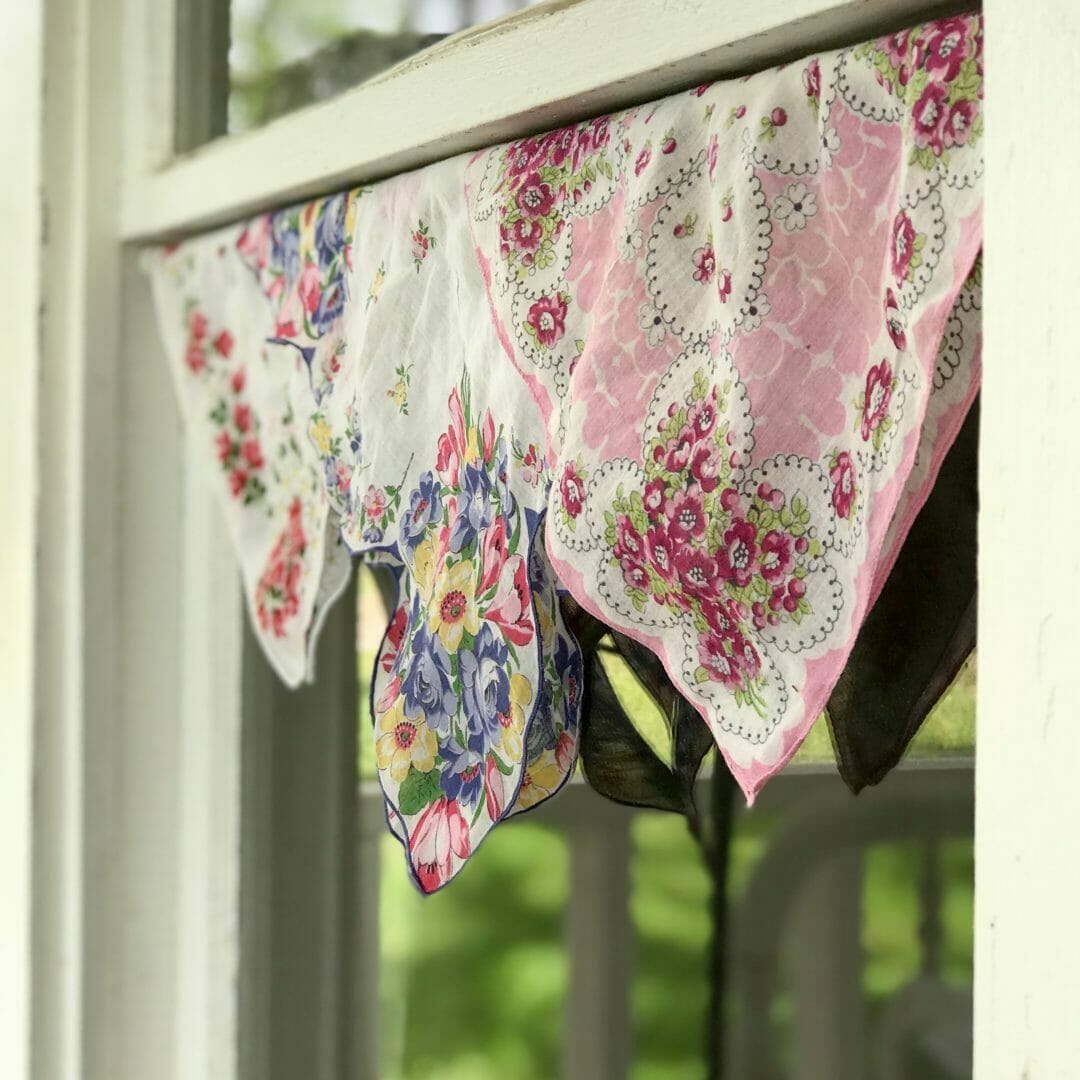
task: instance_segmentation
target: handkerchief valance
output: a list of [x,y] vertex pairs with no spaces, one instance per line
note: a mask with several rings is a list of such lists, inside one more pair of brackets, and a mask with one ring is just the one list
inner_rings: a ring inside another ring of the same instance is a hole
[[979,17],[965,15],[511,143],[249,220],[149,256],[159,323],[192,439],[203,449],[223,502],[256,634],[281,677],[292,686],[304,679],[321,619],[344,585],[356,553],[393,569],[399,594],[377,661],[371,701],[376,752],[391,827],[403,842],[415,880],[428,892],[448,881],[498,820],[547,798],[567,780],[576,760],[585,680],[580,645],[564,620],[562,596],[659,660],[672,684],[702,718],[749,798],[792,755],[828,699],[979,388],[983,45]]

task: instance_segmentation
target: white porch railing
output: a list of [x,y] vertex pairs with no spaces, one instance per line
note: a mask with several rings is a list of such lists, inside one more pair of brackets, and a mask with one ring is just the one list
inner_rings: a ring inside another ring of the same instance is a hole
[[[925,845],[925,872],[919,885],[919,929],[926,1000],[934,1000],[941,953],[941,883],[936,870],[938,845],[948,837],[971,837],[974,811],[972,761],[917,761],[900,767],[884,784],[853,799],[831,766],[797,765],[775,778],[749,813],[779,814],[784,820],[731,914],[728,985],[729,1012],[738,1017],[727,1032],[728,1080],[865,1080],[876,1047],[868,1047],[869,1031],[862,989],[861,917],[864,849],[872,843],[918,840]],[[565,836],[570,851],[570,890],[564,929],[570,977],[565,1012],[563,1077],[567,1080],[622,1080],[629,1075],[633,1044],[630,998],[635,943],[630,911],[631,822],[640,811],[609,803],[576,778],[560,796],[519,820],[557,827]],[[386,829],[377,782],[360,784],[355,952],[360,1008],[357,1017],[358,1077],[380,1077],[378,1036],[379,932],[380,842]],[[769,1013],[782,959],[795,1003],[794,1036],[801,1053],[785,1075],[777,1060]],[[897,1017],[883,1035],[892,1058],[911,1057],[913,1031]],[[970,1065],[970,1027],[959,1033],[960,1045],[945,1050]],[[872,1075],[905,1080],[911,1074],[884,1060]]]

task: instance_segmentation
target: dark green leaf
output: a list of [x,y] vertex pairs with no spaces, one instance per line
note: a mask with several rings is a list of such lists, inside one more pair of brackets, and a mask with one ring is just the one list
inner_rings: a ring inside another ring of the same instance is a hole
[[440,796],[440,788],[436,771],[421,772],[411,767],[409,772],[399,789],[398,796],[398,807],[403,815],[416,815]]

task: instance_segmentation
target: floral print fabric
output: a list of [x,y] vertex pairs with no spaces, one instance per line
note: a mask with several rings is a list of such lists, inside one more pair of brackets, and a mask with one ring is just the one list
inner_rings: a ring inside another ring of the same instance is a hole
[[372,683],[373,737],[389,818],[420,888],[432,892],[454,876],[496,822],[553,794],[574,770],[581,713],[581,652],[560,616],[559,592],[654,652],[706,724],[749,798],[792,755],[825,702],[979,386],[983,35],[976,15],[947,19],[747,78],[713,85],[267,215],[149,257],[162,331],[190,429],[224,502],[257,634],[282,677],[292,685],[304,679],[321,616],[345,583],[354,553],[392,566],[400,589]]

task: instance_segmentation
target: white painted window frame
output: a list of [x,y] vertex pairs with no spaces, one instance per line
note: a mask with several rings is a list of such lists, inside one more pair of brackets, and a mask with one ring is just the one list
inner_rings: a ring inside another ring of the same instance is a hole
[[[0,902],[0,1075],[48,1080],[119,1080],[259,1076],[254,1030],[274,1018],[273,1005],[239,998],[244,933],[238,881],[246,858],[256,879],[266,864],[239,828],[245,800],[266,798],[259,747],[246,747],[242,715],[256,703],[287,726],[297,705],[270,685],[244,645],[237,581],[209,495],[188,459],[135,258],[137,245],[347,183],[375,178],[474,146],[902,25],[941,5],[923,0],[649,0],[571,0],[507,24],[471,31],[379,79],[254,131],[172,158],[177,0],[24,0],[6,12],[0,55],[3,114],[0,213],[6,241],[0,292],[12,315],[0,416],[4,453],[0,503],[10,515],[0,559],[0,589],[9,611],[0,635],[0,829],[6,864]],[[1078,504],[1068,488],[1080,375],[1070,340],[1080,219],[1066,134],[1080,101],[1073,74],[1080,12],[1069,0],[988,0],[989,94],[985,374],[983,394],[975,1057],[978,1080],[1078,1076],[1074,1007],[1080,984],[1080,944],[1070,931],[1080,873],[1074,718],[1080,712],[1078,567],[1067,546],[1016,520],[1020,505],[1068,539],[1080,532]],[[345,714],[352,674],[343,658],[329,662],[306,707]],[[337,1010],[320,1037],[318,1076],[333,1076],[350,1054],[333,1033],[345,1021]],[[351,887],[338,866],[311,903],[335,926]],[[338,787],[323,808],[332,825],[352,798]],[[336,978],[330,958],[316,972],[325,988]]]

